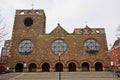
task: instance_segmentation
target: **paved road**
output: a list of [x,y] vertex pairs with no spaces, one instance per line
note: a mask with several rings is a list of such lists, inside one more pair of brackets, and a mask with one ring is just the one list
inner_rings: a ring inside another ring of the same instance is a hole
[[[62,72],[61,75],[61,80],[120,80],[119,78],[116,78],[112,72]],[[33,72],[29,73],[14,73],[0,74],[0,80],[58,80],[59,76],[59,73],[57,72]]]

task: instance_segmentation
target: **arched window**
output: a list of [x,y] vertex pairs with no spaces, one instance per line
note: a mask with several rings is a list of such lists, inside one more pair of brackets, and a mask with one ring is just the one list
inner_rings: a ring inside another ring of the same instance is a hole
[[49,72],[50,70],[50,65],[48,63],[44,63],[43,65],[42,63],[42,72]]
[[89,71],[89,64],[87,62],[83,62],[85,63],[82,63],[82,71]]
[[70,63],[69,63],[68,67],[68,71],[76,71],[76,64],[72,62]]
[[96,62],[95,65],[95,71],[103,71],[103,67],[102,63],[98,62]]
[[15,68],[15,72],[23,72],[23,64],[21,63],[17,63],[19,64],[16,64]]
[[63,64],[58,62],[57,64],[56,62],[55,69],[56,73],[57,72],[61,71],[62,73],[63,69]]
[[31,63],[29,66],[29,72],[36,72],[36,69],[37,67],[35,63]]

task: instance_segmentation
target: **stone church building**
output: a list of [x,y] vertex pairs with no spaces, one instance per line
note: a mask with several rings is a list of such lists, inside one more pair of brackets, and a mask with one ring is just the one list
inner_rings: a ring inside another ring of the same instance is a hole
[[106,40],[106,36],[104,28],[91,28],[87,25],[83,28],[76,28],[73,33],[68,33],[60,24],[56,25],[56,27],[53,31],[48,34],[45,32],[46,28],[46,17],[44,11],[45,10],[35,10],[31,9],[33,10],[16,10],[15,19],[13,29],[11,44],[10,51],[10,55],[8,56],[8,60],[6,66],[16,72],[24,72],[22,71],[31,72],[54,72],[61,71],[65,72],[74,71],[107,71],[110,65],[110,60],[107,54],[108,49]]

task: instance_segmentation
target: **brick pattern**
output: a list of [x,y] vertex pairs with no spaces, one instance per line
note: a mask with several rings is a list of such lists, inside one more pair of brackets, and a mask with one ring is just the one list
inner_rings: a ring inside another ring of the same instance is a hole
[[0,59],[0,63],[4,64],[4,62],[5,64],[8,58],[8,56],[10,52],[9,53],[10,47],[10,40],[5,40],[4,47],[2,47]]
[[111,66],[116,70],[120,69],[120,39],[118,39],[118,41],[117,39],[112,47],[109,51],[109,55],[111,62]]

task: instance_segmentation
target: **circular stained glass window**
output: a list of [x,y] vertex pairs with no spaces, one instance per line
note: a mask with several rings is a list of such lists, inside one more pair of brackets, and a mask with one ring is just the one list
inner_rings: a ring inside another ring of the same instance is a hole
[[19,45],[19,52],[24,55],[27,55],[32,52],[32,51],[34,47],[33,43],[29,40],[23,40]]
[[62,40],[55,40],[52,44],[52,50],[55,54],[60,55],[64,53],[66,51],[67,47],[66,43]]
[[24,25],[28,27],[32,25],[33,24],[33,20],[30,18],[26,18],[24,22]]
[[87,52],[91,54],[94,54],[98,52],[99,50],[99,46],[97,41],[93,39],[89,39],[84,43],[84,47],[86,51]]

